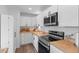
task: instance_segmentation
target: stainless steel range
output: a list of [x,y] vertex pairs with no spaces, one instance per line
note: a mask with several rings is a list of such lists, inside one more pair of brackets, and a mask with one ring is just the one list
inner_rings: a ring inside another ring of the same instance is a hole
[[50,43],[48,42],[53,41],[63,40],[64,38],[64,32],[54,31],[49,31],[49,34],[48,35],[39,37],[39,53],[49,53],[50,51]]

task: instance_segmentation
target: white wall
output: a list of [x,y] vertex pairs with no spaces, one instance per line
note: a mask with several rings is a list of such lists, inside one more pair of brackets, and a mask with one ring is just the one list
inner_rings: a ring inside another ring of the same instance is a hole
[[8,13],[5,5],[0,5],[0,14],[7,14]]
[[36,25],[37,21],[36,22],[36,17],[32,17],[22,16],[20,17],[21,25],[22,26],[27,26],[25,25],[29,26],[33,26]]
[[42,29],[44,29],[46,31],[52,30],[55,31],[61,31],[65,32],[65,36],[66,35],[72,34],[78,32],[79,27],[56,27],[48,26],[46,27],[42,27]]

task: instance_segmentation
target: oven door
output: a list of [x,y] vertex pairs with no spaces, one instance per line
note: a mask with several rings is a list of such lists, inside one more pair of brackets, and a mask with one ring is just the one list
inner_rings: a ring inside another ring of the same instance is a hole
[[38,52],[41,53],[49,53],[50,51],[50,46],[49,46],[45,44],[39,40],[38,44],[39,42],[38,49],[39,47]]

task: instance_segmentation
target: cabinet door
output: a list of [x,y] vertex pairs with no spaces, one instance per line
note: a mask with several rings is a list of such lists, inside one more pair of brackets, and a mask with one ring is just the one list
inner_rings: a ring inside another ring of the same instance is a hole
[[9,48],[8,52],[12,53],[13,51],[14,53],[14,20],[12,16],[8,16],[8,38],[9,44]]
[[52,14],[56,12],[57,12],[57,5],[54,5],[48,8],[43,12],[43,16],[48,16],[49,11],[51,15]]
[[50,53],[63,53],[63,52],[54,46],[52,45],[50,45]]
[[21,33],[21,45],[26,44],[24,43],[25,37],[25,33]]
[[26,44],[32,43],[33,39],[32,33],[28,32],[24,32],[26,33],[21,33],[21,45]]
[[52,15],[54,13],[57,12],[57,5],[53,5],[53,6],[49,8],[49,12],[50,10]]
[[58,7],[58,14],[59,26],[78,26],[78,6],[74,5],[75,6],[71,5],[69,5],[65,6],[61,5],[59,6]]
[[9,44],[8,39],[8,16],[6,15],[1,15],[1,48],[8,48],[8,42]]
[[35,48],[37,51],[38,53],[38,36],[34,35],[33,34],[34,37],[33,44]]
[[38,52],[38,41],[35,41],[34,39],[33,44],[34,46],[37,52]]
[[35,41],[35,35],[33,33],[33,42],[32,43],[35,48],[35,43],[34,45]]

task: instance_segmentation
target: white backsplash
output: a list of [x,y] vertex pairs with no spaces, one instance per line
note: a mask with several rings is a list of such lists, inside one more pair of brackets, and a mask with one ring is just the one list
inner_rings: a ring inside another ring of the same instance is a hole
[[53,30],[54,31],[61,31],[65,32],[65,35],[68,35],[73,34],[77,32],[78,32],[79,27],[55,27],[49,26],[47,27],[43,27],[41,28],[45,31]]

